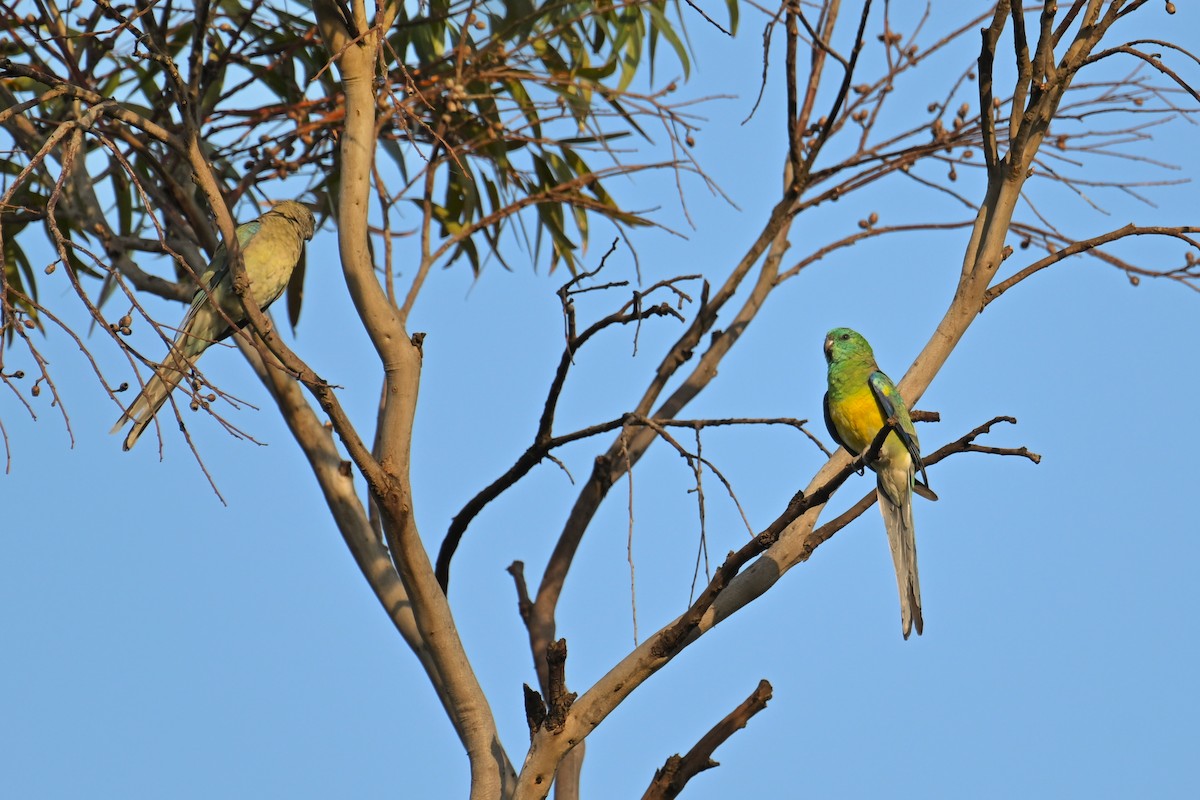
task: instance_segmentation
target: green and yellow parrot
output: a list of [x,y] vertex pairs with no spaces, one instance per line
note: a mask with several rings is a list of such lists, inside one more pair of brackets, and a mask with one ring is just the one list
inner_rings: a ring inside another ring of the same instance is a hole
[[[927,485],[916,432],[908,410],[893,382],[879,369],[870,346],[860,334],[848,328],[834,328],[825,337],[824,351],[828,367],[828,390],[824,399],[825,421],[831,436],[853,456],[868,450],[888,419],[894,419],[899,426],[884,441],[878,456],[868,465],[877,474],[877,494],[895,567],[900,599],[903,637],[907,640],[914,625],[919,636],[923,628],[912,507],[913,490],[931,499],[937,499]],[[914,481],[918,468],[926,484]]]
[[[190,371],[195,360],[211,345],[227,337],[249,322],[233,287],[226,249],[223,244],[218,247],[208,268],[200,277],[201,288],[197,289],[167,358],[155,371],[138,396],[110,431],[115,434],[127,421],[134,423],[123,444],[124,451],[132,448],[174,389]],[[305,244],[315,233],[315,219],[307,207],[295,201],[282,201],[257,220],[237,226],[236,233],[252,295],[263,311],[281,295],[300,259]],[[224,317],[234,321],[232,327]]]

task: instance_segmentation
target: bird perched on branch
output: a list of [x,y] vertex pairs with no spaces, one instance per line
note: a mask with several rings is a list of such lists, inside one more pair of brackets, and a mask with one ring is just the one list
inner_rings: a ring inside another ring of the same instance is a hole
[[[828,367],[828,390],[824,399],[824,412],[827,428],[837,443],[856,456],[868,450],[890,418],[895,426],[868,465],[877,474],[877,494],[895,567],[900,599],[903,637],[907,640],[914,625],[919,636],[923,627],[912,509],[913,490],[932,500],[938,499],[928,487],[916,432],[908,410],[893,382],[879,369],[870,346],[860,334],[848,328],[834,328],[825,337],[824,351]],[[926,483],[914,481],[918,469]]]
[[[123,444],[124,451],[132,448],[174,389],[188,373],[197,358],[211,345],[222,340],[247,324],[249,320],[235,291],[226,248],[222,243],[217,249],[208,268],[199,278],[200,283],[167,358],[155,371],[138,396],[110,431],[115,434],[126,422],[134,422]],[[301,256],[305,244],[314,234],[315,220],[310,210],[299,202],[283,201],[256,220],[238,226],[236,234],[252,296],[263,311],[283,292]]]

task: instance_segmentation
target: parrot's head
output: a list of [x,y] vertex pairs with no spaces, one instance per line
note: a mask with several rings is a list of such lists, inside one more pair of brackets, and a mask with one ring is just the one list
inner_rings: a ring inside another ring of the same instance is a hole
[[269,213],[281,216],[294,223],[302,237],[306,240],[311,240],[315,231],[315,219],[309,208],[301,203],[289,200],[280,202],[273,207]]
[[857,358],[874,359],[873,353],[869,344],[860,334],[850,328],[835,328],[828,332],[824,344],[824,352],[827,363]]

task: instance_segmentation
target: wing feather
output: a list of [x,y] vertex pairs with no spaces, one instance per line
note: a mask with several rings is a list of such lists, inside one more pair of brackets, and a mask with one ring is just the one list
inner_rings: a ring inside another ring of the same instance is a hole
[[885,421],[890,418],[895,419],[899,424],[895,432],[908,451],[916,468],[920,471],[923,480],[927,487],[928,481],[920,451],[919,443],[914,430],[909,413],[899,392],[888,376],[877,369],[868,379],[869,386],[878,404]]

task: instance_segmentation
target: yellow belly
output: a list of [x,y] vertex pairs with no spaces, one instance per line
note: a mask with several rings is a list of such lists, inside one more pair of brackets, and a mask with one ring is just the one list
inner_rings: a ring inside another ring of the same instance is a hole
[[874,395],[868,389],[855,393],[830,408],[830,413],[839,434],[845,443],[858,453],[868,448],[885,422]]

